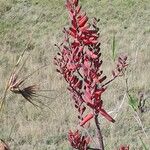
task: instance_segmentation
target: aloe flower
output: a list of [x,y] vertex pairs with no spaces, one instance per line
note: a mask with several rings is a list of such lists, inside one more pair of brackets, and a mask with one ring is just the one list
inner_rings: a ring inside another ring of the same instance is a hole
[[[114,123],[116,121],[108,114],[103,105],[102,94],[106,91],[107,87],[106,86],[117,77],[122,75],[124,69],[127,65],[126,62],[127,58],[120,57],[116,68],[113,72],[113,78],[106,82],[106,77],[103,73],[102,66],[101,68],[103,62],[101,58],[101,52],[99,38],[99,28],[97,27],[98,19],[94,18],[93,23],[89,24],[89,19],[86,14],[86,13],[82,11],[81,7],[78,3],[78,0],[66,0],[66,7],[69,13],[70,27],[63,30],[65,36],[64,37],[63,41],[60,45],[56,45],[59,49],[59,51],[54,59],[54,62],[57,67],[57,71],[63,76],[65,80],[68,84],[68,89],[71,93],[73,102],[75,107],[78,111],[79,125],[85,127],[83,126],[93,118],[101,115],[109,121]],[[85,114],[85,111],[88,107],[89,113]]]
[[70,130],[68,134],[68,139],[72,147],[79,150],[87,150],[88,146],[90,140],[89,137],[83,136],[79,133],[79,130],[78,130],[74,132],[73,132]]
[[[101,86],[106,78],[101,68],[102,62],[101,58],[100,45],[98,38],[99,38],[99,32],[98,34],[99,29],[97,26],[97,21],[96,17],[91,25],[88,23],[88,19],[87,14],[81,11],[81,6],[78,5],[78,0],[67,0],[66,6],[68,10],[70,16],[71,26],[69,29],[64,29],[65,38],[63,43],[59,47],[60,51],[55,58],[55,64],[58,66],[57,71],[63,75],[69,86],[68,88],[72,95],[74,102],[75,106],[79,112],[79,117],[81,120],[80,124],[81,126],[93,118],[95,114],[99,114],[105,117],[108,121],[114,122],[114,119],[107,113],[103,107],[103,102],[101,96],[106,89]],[[83,114],[86,108],[87,107],[91,108],[91,112],[83,117]]]

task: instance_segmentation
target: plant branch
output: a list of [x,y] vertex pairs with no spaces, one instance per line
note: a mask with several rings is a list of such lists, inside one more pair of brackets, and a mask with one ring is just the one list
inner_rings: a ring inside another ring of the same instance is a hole
[[114,79],[118,76],[116,76],[114,77],[108,81],[104,84],[101,86],[104,87],[110,83],[114,80],[116,80]]

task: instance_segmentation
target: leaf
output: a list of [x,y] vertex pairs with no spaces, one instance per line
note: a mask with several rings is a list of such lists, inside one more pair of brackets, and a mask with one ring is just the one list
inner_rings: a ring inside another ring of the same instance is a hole
[[132,109],[135,111],[138,109],[138,101],[136,97],[132,95],[132,97],[129,93],[128,95],[129,97],[129,101],[128,102]]
[[143,146],[144,150],[148,150],[148,149],[143,141],[141,137],[140,136],[140,140]]
[[115,35],[113,36],[112,47],[112,57],[115,62],[116,52],[115,54],[116,46],[116,42]]

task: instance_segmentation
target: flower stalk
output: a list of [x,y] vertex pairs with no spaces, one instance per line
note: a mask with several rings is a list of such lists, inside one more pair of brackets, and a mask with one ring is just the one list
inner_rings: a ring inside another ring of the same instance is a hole
[[97,131],[97,135],[99,140],[100,149],[98,150],[104,150],[103,136],[102,135],[99,122],[98,119],[98,115],[95,115],[95,122]]
[[[113,78],[106,82],[104,81],[108,78],[103,74],[102,66],[101,68],[103,62],[101,58],[101,51],[100,47],[101,43],[99,41],[99,29],[97,25],[99,19],[94,18],[92,23],[89,23],[89,19],[86,14],[86,13],[82,11],[81,7],[79,4],[79,0],[66,0],[66,7],[69,13],[69,18],[71,26],[67,30],[65,27],[63,31],[65,36],[62,43],[59,45],[55,45],[58,47],[59,51],[54,59],[54,62],[57,67],[57,71],[63,76],[65,80],[68,84],[68,89],[71,93],[73,102],[75,107],[78,111],[79,125],[83,127],[93,119],[95,121],[99,140],[99,145],[100,150],[104,150],[104,145],[99,123],[97,118],[102,115],[106,119],[114,124],[115,121],[107,112],[104,108],[103,104],[102,95],[107,89],[107,85],[119,76],[121,76],[125,67],[127,66],[126,62],[127,58],[125,57],[119,57],[118,62],[116,69],[112,72]],[[84,144],[80,150],[87,150],[88,146],[84,148]],[[75,143],[70,141],[73,138],[69,138],[70,143]],[[90,111],[85,115],[86,110]],[[76,140],[79,141],[81,140]]]

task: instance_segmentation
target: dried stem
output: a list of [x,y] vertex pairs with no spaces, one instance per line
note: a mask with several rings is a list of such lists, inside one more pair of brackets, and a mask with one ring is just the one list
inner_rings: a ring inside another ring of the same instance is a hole
[[7,94],[8,88],[8,83],[5,89],[4,94],[1,100],[0,109],[0,113],[2,111],[3,105],[4,105]]
[[88,150],[101,150],[97,148],[94,148],[88,147]]
[[98,150],[104,150],[103,136],[102,135],[99,122],[98,119],[98,115],[95,115],[95,121],[97,132],[99,143],[99,147],[100,149]]
[[[30,39],[28,43],[27,43],[25,48],[22,53],[19,57],[16,63],[13,67],[13,69],[9,79],[11,78],[12,73],[14,73],[16,68],[17,68],[20,63],[20,62],[22,59],[25,53],[25,52],[28,48],[31,42],[31,41]],[[6,86],[6,88],[5,88],[3,96],[0,102],[0,113],[2,111],[3,105],[4,105],[7,94],[7,92],[9,89],[10,84],[9,86],[9,81],[8,79]],[[24,65],[24,63],[18,71],[19,72],[23,65]]]

